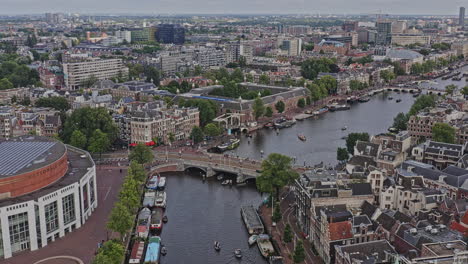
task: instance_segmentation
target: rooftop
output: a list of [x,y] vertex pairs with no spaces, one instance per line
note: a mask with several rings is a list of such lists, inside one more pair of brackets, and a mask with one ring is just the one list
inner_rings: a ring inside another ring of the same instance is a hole
[[26,173],[42,167],[55,161],[62,157],[65,152],[65,148],[64,145],[46,137],[26,136],[22,137],[15,138],[12,140],[6,140],[0,141],[0,165],[0,178]]

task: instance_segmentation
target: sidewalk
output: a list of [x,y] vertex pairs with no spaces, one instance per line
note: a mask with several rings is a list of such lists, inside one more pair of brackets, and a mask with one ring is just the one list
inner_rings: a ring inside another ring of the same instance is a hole
[[[282,215],[282,220],[277,223],[276,227],[272,227],[272,223],[271,219],[272,213],[272,209],[264,205],[260,209],[260,213],[264,221],[266,230],[272,237],[272,238],[277,244],[280,250],[280,254],[283,258],[283,262],[286,264],[292,264],[294,263],[292,258],[294,253],[294,240],[299,240],[300,238],[303,242],[306,255],[305,264],[318,264],[323,263],[320,257],[314,255],[311,243],[304,239],[299,228],[296,224],[293,207],[288,206],[294,202],[293,193],[284,192],[280,197],[288,196],[280,203]],[[292,228],[294,235],[293,242],[285,244],[282,239],[285,227],[289,223]]]

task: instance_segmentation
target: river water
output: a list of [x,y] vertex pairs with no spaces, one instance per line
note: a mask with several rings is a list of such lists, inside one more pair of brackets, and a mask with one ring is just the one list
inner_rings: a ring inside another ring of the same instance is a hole
[[[200,177],[184,174],[167,174],[167,206],[166,213],[169,221],[164,226],[161,234],[162,242],[168,249],[168,254],[161,259],[161,263],[178,264],[192,263],[197,264],[252,263],[267,263],[260,254],[256,245],[249,247],[248,242],[248,234],[240,214],[240,206],[252,204],[258,206],[263,200],[253,184],[240,187],[231,187],[223,186],[215,178],[203,182]],[[241,248],[243,255],[241,260],[236,259],[233,253],[236,248]],[[214,240],[220,241],[222,248],[220,252],[216,252],[213,247]]]
[[[345,140],[342,138],[352,132],[366,132],[372,135],[386,132],[393,122],[393,118],[400,112],[407,112],[413,103],[415,99],[411,94],[407,93],[385,92],[373,96],[369,102],[363,103],[354,103],[349,110],[345,111],[329,112],[324,114],[317,118],[312,118],[297,122],[293,127],[280,130],[278,135],[274,129],[262,129],[255,132],[250,140],[246,137],[242,137],[240,146],[236,149],[230,152],[231,155],[237,155],[257,159],[261,159],[274,152],[296,157],[296,164],[303,165],[312,165],[320,163],[322,161],[328,164],[336,164],[336,151],[338,147],[345,147]],[[307,139],[305,142],[299,140],[297,134],[304,134]],[[401,103],[396,103],[396,99],[401,99]],[[341,130],[346,126],[347,130]],[[387,98],[391,96],[393,100]],[[262,157],[261,149],[264,153]]]
[[[466,81],[466,77],[462,77],[462,81],[452,81],[451,78],[447,80],[442,80],[442,78],[438,78],[432,81],[426,82],[422,82],[419,86],[422,88],[429,88],[441,90],[444,90],[446,86],[452,84],[456,85],[461,88],[467,85],[468,85],[468,82]],[[468,72],[468,66],[464,66],[463,68],[456,70],[461,72],[461,74]]]
[[[163,228],[161,235],[163,244],[168,248],[168,254],[162,258],[162,263],[178,264],[189,263],[217,264],[232,263],[267,263],[260,254],[256,246],[248,247],[248,235],[240,215],[240,206],[247,204],[259,205],[263,199],[252,184],[241,187],[226,187],[221,185],[219,181],[213,179],[203,182],[200,177],[187,174],[167,174],[167,207],[166,211],[169,221]],[[296,125],[290,128],[283,129],[277,134],[273,129],[262,129],[254,133],[252,139],[242,137],[240,146],[228,154],[257,159],[265,158],[269,153],[276,152],[295,157],[299,165],[313,165],[323,161],[330,164],[336,164],[336,148],[345,146],[344,136],[351,132],[367,132],[371,135],[386,132],[393,122],[393,118],[400,112],[407,112],[415,100],[411,93],[403,93],[387,92],[373,96],[368,103],[355,103],[350,110],[326,113],[319,117],[298,121]],[[449,80],[445,82],[438,81],[438,88],[442,89],[447,85],[453,83],[461,86],[461,82],[453,82]],[[243,257],[240,261],[235,258],[233,252],[237,248],[242,249]],[[219,253],[214,251],[213,244],[215,240],[220,241],[222,249]],[[300,141],[297,136],[300,132],[308,138],[305,142]],[[345,126],[349,127],[344,132],[340,129]],[[396,103],[396,99],[401,99],[401,103]],[[388,100],[389,96],[393,96],[393,100]],[[264,156],[259,152],[264,150]]]

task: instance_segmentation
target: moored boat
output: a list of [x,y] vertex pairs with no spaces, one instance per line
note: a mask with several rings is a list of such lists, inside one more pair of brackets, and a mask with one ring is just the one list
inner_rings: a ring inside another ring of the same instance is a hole
[[166,208],[166,192],[162,191],[158,191],[156,194],[155,205],[156,207],[165,208]]
[[272,254],[274,253],[274,248],[271,242],[270,243],[270,238],[269,236],[265,234],[260,234],[262,235],[259,235],[256,241],[257,241],[257,245],[263,257],[267,258]]
[[253,235],[251,236],[250,236],[248,240],[248,244],[251,246],[256,243],[257,237],[258,239],[258,235]]
[[158,189],[163,190],[165,188],[166,184],[166,177],[159,177],[158,184]]
[[362,103],[367,102],[371,99],[370,98],[369,96],[363,96],[359,98],[358,101]]
[[238,147],[240,143],[240,140],[236,138],[234,139],[230,139],[229,142],[227,142],[217,146],[218,150],[220,150],[222,152],[229,150],[232,150]]
[[153,210],[151,216],[151,222],[150,229],[153,230],[160,230],[162,229],[163,221],[162,223],[163,213],[164,215],[163,209],[159,208],[157,208]]
[[153,264],[159,264],[159,258],[161,243],[161,238],[158,236],[153,236],[149,239],[144,262],[144,263]]
[[155,190],[158,188],[159,178],[159,177],[155,175],[151,177],[146,185],[147,190],[148,189]]
[[401,99],[397,99],[396,102],[397,103],[401,102],[402,100]]
[[145,247],[145,242],[143,241],[135,241],[132,248],[130,256],[129,261],[130,264],[137,264],[141,263],[142,258]]

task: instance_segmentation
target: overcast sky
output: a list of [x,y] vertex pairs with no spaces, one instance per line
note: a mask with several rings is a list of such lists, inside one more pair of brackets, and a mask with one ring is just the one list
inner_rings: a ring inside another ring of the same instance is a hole
[[18,14],[54,12],[99,13],[109,14],[114,13],[134,13],[157,14],[180,13],[196,13],[207,14],[211,13],[222,14],[281,13],[308,13],[313,14],[322,13],[345,14],[370,13],[378,13],[382,9],[382,13],[395,14],[431,14],[454,15],[458,14],[458,8],[462,5],[468,6],[468,0],[0,0],[0,14]]

